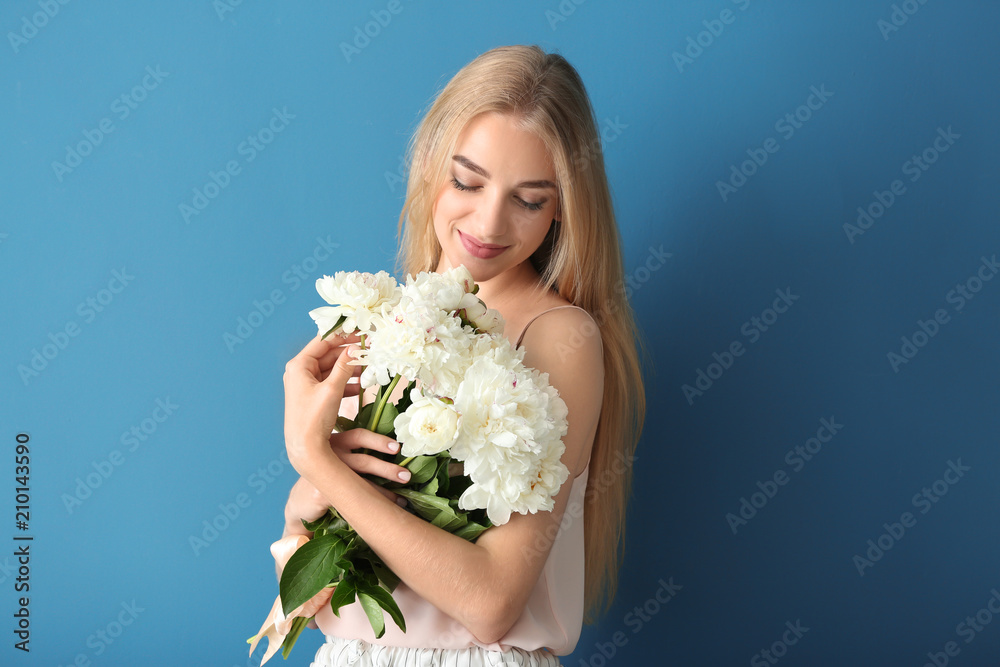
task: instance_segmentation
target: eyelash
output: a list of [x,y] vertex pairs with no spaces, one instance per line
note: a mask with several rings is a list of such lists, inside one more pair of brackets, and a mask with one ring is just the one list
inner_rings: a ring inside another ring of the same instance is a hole
[[[470,191],[478,189],[479,186],[475,187],[467,186],[458,181],[454,175],[451,179],[453,186],[460,191]],[[535,203],[531,203],[518,199],[522,206],[531,211],[539,211],[543,206],[545,202]]]

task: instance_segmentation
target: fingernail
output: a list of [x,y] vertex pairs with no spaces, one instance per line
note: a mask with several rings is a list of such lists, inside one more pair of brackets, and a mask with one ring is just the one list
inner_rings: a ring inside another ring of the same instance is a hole
[[398,443],[394,441],[389,441],[388,446],[389,451],[394,453],[398,451],[399,447],[399,443]]
[[399,479],[404,482],[408,482],[411,476],[410,471],[406,470],[401,470],[398,474]]

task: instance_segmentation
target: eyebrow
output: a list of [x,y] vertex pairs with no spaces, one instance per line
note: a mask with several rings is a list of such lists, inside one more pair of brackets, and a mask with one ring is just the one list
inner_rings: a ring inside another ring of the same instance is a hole
[[[487,179],[491,178],[490,174],[483,168],[465,156],[461,155],[454,155],[453,160],[470,170]],[[524,181],[515,186],[521,188],[557,189],[557,185],[550,180],[540,180]]]

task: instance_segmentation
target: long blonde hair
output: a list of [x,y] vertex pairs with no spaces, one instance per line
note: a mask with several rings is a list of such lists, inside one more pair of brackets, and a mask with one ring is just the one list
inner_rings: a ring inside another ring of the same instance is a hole
[[546,289],[555,289],[562,297],[588,311],[599,324],[603,343],[605,375],[603,403],[593,446],[584,509],[585,555],[585,621],[592,624],[608,610],[617,590],[618,571],[623,553],[626,509],[631,490],[632,460],[645,417],[645,396],[638,351],[642,341],[625,293],[622,251],[594,113],[582,81],[575,69],[560,54],[547,54],[536,46],[517,45],[493,48],[463,67],[438,94],[408,144],[406,163],[410,166],[406,197],[399,221],[400,242],[397,269],[399,275],[435,270],[441,250],[432,225],[433,203],[448,174],[448,169],[460,132],[473,117],[486,112],[501,112],[541,138],[554,162],[562,214],[532,259]]

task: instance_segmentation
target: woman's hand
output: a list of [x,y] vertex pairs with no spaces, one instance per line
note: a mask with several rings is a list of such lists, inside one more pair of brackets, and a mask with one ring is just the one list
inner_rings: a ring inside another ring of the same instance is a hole
[[351,344],[359,339],[355,336],[332,335],[327,341],[317,336],[287,363],[283,379],[285,394],[285,413],[284,428],[285,442],[291,464],[303,476],[308,477],[307,470],[329,454],[328,440],[337,420],[340,402],[345,395],[357,394],[359,387],[356,383],[348,390],[348,380],[354,375],[356,367],[349,364]]
[[313,535],[302,525],[302,520],[311,522],[323,516],[331,505],[317,488],[304,478],[300,477],[292,488],[285,506],[285,527],[282,537],[290,535]]
[[[364,449],[395,454],[400,446],[391,439],[364,429],[354,429],[341,433],[331,433],[336,423],[340,403],[344,396],[357,396],[361,387],[356,383],[348,384],[349,379],[360,374],[362,367],[348,364],[353,343],[359,340],[357,336],[334,335],[327,339],[315,338],[287,364],[284,376],[285,396],[285,439],[290,461],[300,475],[310,481],[310,476],[317,466],[342,463],[359,473],[367,473],[395,481],[408,481],[410,472],[402,467],[356,450]],[[316,508],[319,499],[313,497],[303,504],[307,510]],[[392,500],[396,500],[395,494],[376,485],[378,490]]]

